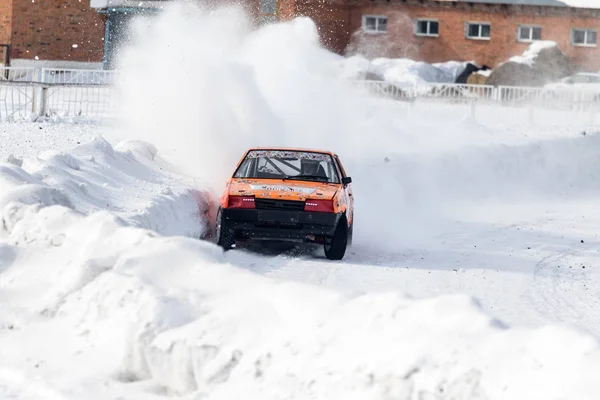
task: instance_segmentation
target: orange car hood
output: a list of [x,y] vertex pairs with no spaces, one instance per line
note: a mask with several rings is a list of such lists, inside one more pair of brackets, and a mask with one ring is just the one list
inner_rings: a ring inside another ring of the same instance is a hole
[[229,195],[248,196],[253,195],[258,198],[267,198],[304,201],[308,198],[315,199],[332,199],[340,186],[339,184],[299,181],[291,180],[255,179],[232,179],[230,183],[229,190]]

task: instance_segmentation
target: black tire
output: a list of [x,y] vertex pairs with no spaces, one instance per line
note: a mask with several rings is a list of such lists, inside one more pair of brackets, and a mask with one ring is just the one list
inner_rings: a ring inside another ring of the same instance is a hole
[[348,243],[348,227],[345,217],[338,222],[336,229],[332,238],[330,244],[325,244],[324,249],[326,257],[331,260],[340,260],[344,257]]
[[222,211],[220,208],[217,215],[216,224],[216,230],[217,244],[224,249],[224,251],[230,250],[236,242],[235,236],[235,232],[231,229],[227,227],[227,224],[222,215]]

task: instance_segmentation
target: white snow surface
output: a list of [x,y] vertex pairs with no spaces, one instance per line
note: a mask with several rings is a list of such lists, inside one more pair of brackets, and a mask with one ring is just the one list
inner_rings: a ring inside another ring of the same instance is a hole
[[396,59],[384,58],[377,58],[369,60],[360,55],[355,55],[350,57],[341,59],[339,62],[341,66],[341,75],[350,78],[361,77],[368,73],[374,74],[387,82],[400,86],[408,86],[427,83],[454,83],[459,75],[463,72],[469,62],[451,61],[440,63],[429,64],[424,62],[403,58]]
[[[245,17],[234,8],[208,14],[192,5],[174,4],[150,30],[142,22],[135,46],[124,54],[122,126],[42,123],[2,125],[0,176],[0,399],[310,399],[597,399],[600,393],[596,370],[600,367],[599,256],[597,227],[600,222],[600,134],[579,115],[550,111],[538,126],[526,125],[515,110],[481,108],[477,119],[465,118],[448,105],[413,109],[408,116],[403,105],[366,97],[337,79],[340,59],[318,48],[315,25],[305,18],[247,33]],[[238,157],[247,146],[271,144],[330,148],[337,151],[354,181],[357,220],[354,243],[343,262],[325,261],[321,250],[310,247],[281,252],[239,249],[225,253],[208,240],[197,240],[206,231],[211,199],[219,194]],[[167,81],[159,79],[167,68],[179,67]]]
[[530,44],[527,50],[524,51],[522,55],[518,56],[514,56],[509,59],[509,61],[513,62],[527,65],[532,67],[541,50],[548,48],[556,47],[558,43],[551,41],[537,41]]
[[[207,192],[191,189],[191,179],[181,177],[186,183],[178,182],[171,166],[157,155],[157,150],[149,143],[138,141],[123,141],[114,147],[104,138],[97,135],[98,129],[93,126],[64,126],[53,124],[18,124],[14,127],[6,126],[0,155],[4,162],[0,176],[0,206],[8,210],[3,219],[5,234],[13,234],[12,230],[30,207],[60,205],[82,214],[103,210],[109,211],[130,225],[151,229],[162,234],[194,236],[199,237],[205,233],[207,227],[203,220],[202,212],[210,206]],[[70,144],[71,150],[63,151]]]

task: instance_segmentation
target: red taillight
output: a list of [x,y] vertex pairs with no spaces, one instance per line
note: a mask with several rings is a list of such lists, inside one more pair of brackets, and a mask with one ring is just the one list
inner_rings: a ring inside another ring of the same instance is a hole
[[327,212],[332,213],[334,212],[333,205],[333,200],[318,200],[308,199],[305,203],[304,211],[315,212]]
[[252,196],[229,196],[229,201],[228,208],[238,208],[251,209],[255,208],[255,204],[254,197]]

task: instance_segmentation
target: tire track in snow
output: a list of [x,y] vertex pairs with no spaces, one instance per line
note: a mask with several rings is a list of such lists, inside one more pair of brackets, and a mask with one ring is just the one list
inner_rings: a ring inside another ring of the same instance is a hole
[[537,263],[534,271],[530,296],[530,302],[543,314],[550,320],[564,323],[589,332],[600,337],[600,300],[596,295],[600,289],[600,283],[594,278],[596,274],[590,257],[580,253],[572,254],[557,254],[546,256]]

